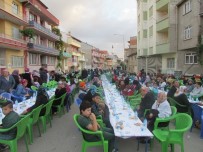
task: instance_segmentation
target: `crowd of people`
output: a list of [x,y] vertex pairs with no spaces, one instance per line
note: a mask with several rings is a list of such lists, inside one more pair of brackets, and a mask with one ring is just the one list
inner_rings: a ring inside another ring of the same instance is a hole
[[[56,105],[60,105],[62,101],[60,97],[66,94],[66,101],[63,103],[69,111],[71,107],[70,95],[74,89],[79,88],[77,104],[79,106],[80,116],[78,119],[78,123],[85,129],[93,131],[101,130],[105,140],[109,140],[109,151],[114,152],[118,151],[115,141],[115,137],[113,129],[109,120],[109,110],[105,103],[104,94],[102,91],[102,82],[100,78],[101,74],[109,73],[112,77],[112,81],[117,87],[121,94],[126,98],[135,94],[140,94],[140,104],[134,110],[138,112],[138,116],[141,120],[148,119],[148,130],[153,131],[154,127],[154,123],[157,117],[162,118],[169,117],[172,113],[169,100],[167,99],[171,98],[181,105],[185,105],[186,107],[176,106],[178,112],[183,112],[187,113],[191,107],[188,98],[196,98],[195,100],[200,99],[203,94],[202,83],[202,76],[194,76],[190,78],[183,76],[177,80],[173,75],[164,75],[160,73],[156,74],[146,74],[144,70],[142,70],[137,74],[133,73],[129,74],[125,71],[117,69],[103,70],[96,69],[94,70],[88,70],[84,69],[80,71],[74,71],[67,74],[58,74],[54,71],[49,72],[43,67],[38,70],[30,72],[28,68],[25,69],[25,73],[19,74],[19,70],[14,70],[11,75],[6,68],[0,77],[0,95],[7,93],[11,93],[11,100],[7,100],[6,102],[2,102],[2,109],[5,116],[2,121],[3,128],[9,128],[19,120],[18,114],[13,111],[13,102],[17,101],[20,102],[32,96],[35,91],[32,88],[33,86],[37,88],[37,95],[35,104],[31,107],[25,110],[23,114],[29,113],[38,106],[48,103],[49,97],[46,92],[46,87],[42,86],[50,81],[56,81],[58,85],[55,92],[55,99],[53,103],[52,111],[53,115],[57,112]],[[97,141],[101,139],[97,135],[82,134],[86,141]],[[13,132],[5,133],[4,135],[0,134],[0,139],[9,139],[14,138],[15,129]],[[168,125],[168,123],[161,123],[158,127],[164,127]],[[42,109],[40,116],[44,115],[46,109]],[[4,144],[0,146],[1,149],[5,148]],[[1,95],[0,99],[5,100]],[[101,122],[97,121],[101,118]]]

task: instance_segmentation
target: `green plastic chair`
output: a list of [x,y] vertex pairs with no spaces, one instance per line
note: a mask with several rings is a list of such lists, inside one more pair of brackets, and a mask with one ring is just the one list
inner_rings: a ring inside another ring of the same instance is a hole
[[153,133],[156,139],[161,142],[162,148],[162,152],[168,152],[168,145],[172,145],[172,152],[174,152],[174,144],[179,144],[181,147],[181,152],[184,152],[184,144],[183,137],[184,133],[190,129],[192,125],[192,119],[190,115],[183,113],[179,113],[170,118],[170,120],[168,119],[167,118],[166,122],[171,120],[175,119],[176,123],[176,125],[174,129],[165,130],[157,129],[154,130]]
[[[177,111],[176,107],[172,106],[171,105],[171,109],[172,113],[170,117],[164,118],[156,118],[154,125],[154,129],[158,129],[158,124],[162,122],[166,122],[168,119],[170,121],[172,118],[173,117],[176,115]],[[167,128],[168,130],[169,126],[165,127],[164,127],[161,129],[166,128]]]
[[17,128],[17,131],[16,138],[15,138],[11,140],[0,140],[0,143],[3,144],[8,145],[10,148],[10,152],[17,152],[18,150],[17,146],[17,142],[20,138],[24,136],[24,138],[26,146],[27,152],[29,152],[28,144],[26,134],[25,136],[26,132],[26,128],[27,124],[29,121],[30,115],[28,115],[22,118],[21,119],[21,120],[11,127],[6,129],[0,129],[0,133],[4,133],[9,131],[15,128]]
[[27,129],[29,137],[29,140],[30,144],[33,143],[33,127],[36,123],[37,124],[39,135],[40,137],[41,135],[38,119],[39,121],[39,117],[42,107],[42,105],[41,105],[36,108],[31,112],[31,116],[28,123],[27,124]]
[[54,98],[54,100],[62,99],[61,100],[61,101],[60,105],[52,105],[52,107],[56,107],[57,109],[57,113],[59,116],[59,118],[62,114],[62,110],[65,115],[65,111],[64,102],[66,97],[66,93],[64,94],[60,97],[58,98]]
[[39,89],[35,86],[31,86],[31,90],[36,91]]
[[80,130],[82,133],[90,134],[91,135],[95,135],[99,136],[101,140],[96,142],[92,142],[86,141],[83,137],[82,146],[82,152],[86,152],[87,147],[98,146],[103,146],[104,150],[104,152],[108,152],[108,141],[104,140],[103,134],[102,131],[95,131],[95,132],[84,129],[79,125],[77,120],[78,120],[79,115],[77,114],[75,114],[74,117],[74,121],[76,125]]
[[45,115],[44,116],[40,116],[39,118],[42,123],[43,131],[44,132],[46,132],[46,123],[49,122],[50,123],[50,127],[52,127],[51,118],[51,113],[52,115],[51,110],[51,109],[54,99],[54,98],[50,100],[49,101],[49,102],[42,107],[46,109]]
[[177,106],[185,108],[188,108],[188,112],[187,112],[190,116],[191,112],[191,109],[185,105],[179,104],[177,101],[170,97],[168,97],[167,100],[169,101],[170,105],[176,107]]

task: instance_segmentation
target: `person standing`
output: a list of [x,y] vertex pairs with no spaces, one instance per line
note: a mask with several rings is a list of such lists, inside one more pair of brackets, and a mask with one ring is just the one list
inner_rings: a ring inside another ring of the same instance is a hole
[[29,88],[31,88],[32,84],[32,76],[29,70],[29,68],[25,68],[25,73],[24,73],[20,76],[22,76],[22,79],[26,79],[28,83],[27,86]]
[[5,69],[0,77],[0,94],[4,92],[11,92],[15,86],[16,82],[15,84],[15,80],[12,75],[9,75],[9,73],[7,69]]

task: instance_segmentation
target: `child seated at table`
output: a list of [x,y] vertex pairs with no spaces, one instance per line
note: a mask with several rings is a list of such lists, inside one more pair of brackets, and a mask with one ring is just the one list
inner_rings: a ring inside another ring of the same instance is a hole
[[[15,112],[13,110],[13,106],[12,102],[6,101],[8,102],[3,103],[2,105],[2,109],[3,113],[5,116],[2,120],[2,124],[1,128],[5,129],[8,128],[12,127],[15,124],[20,120],[20,116]],[[0,140],[10,140],[15,138],[16,136],[17,131],[15,127],[14,129],[13,129],[8,132],[2,133],[4,132],[0,133]],[[7,147],[1,144],[0,145],[0,151],[6,148]]]
[[[98,125],[95,114],[91,112],[91,106],[90,102],[86,101],[83,101],[80,106],[80,117],[78,118],[78,122],[81,127],[88,130],[94,131],[101,130],[103,134],[104,139],[109,141],[109,152],[115,152],[119,151],[115,148],[115,137],[113,129],[108,128],[104,127],[103,128]],[[93,142],[101,140],[100,137],[99,137],[96,135],[83,134],[83,137],[88,141]]]

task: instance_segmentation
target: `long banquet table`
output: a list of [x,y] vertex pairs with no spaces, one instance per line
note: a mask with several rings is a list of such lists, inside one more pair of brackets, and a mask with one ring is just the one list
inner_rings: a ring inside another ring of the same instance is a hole
[[138,137],[148,137],[152,138],[154,136],[153,135],[143,124],[141,120],[137,117],[135,113],[131,108],[130,106],[120,94],[115,85],[112,85],[107,79],[105,75],[102,75],[101,80],[102,78],[102,84],[104,89],[105,97],[105,102],[109,109],[109,118],[112,126],[114,130],[115,136],[123,138]]
[[[14,111],[18,113],[19,115],[23,113],[23,111],[24,111],[35,104],[36,98],[36,96],[35,96],[31,97],[31,98],[17,104],[18,103],[13,104],[13,107]],[[47,93],[49,96],[49,98],[53,97],[55,93],[55,89],[54,89],[47,91]],[[3,113],[1,107],[0,110],[0,124],[2,124],[2,120],[5,116]]]

